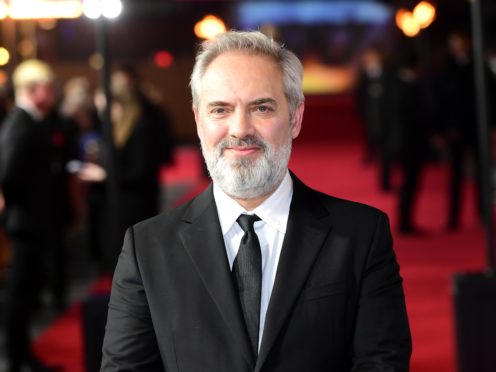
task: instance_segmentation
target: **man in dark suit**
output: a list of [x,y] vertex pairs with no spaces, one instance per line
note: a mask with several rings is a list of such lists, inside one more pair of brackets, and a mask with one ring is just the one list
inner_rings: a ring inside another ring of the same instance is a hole
[[387,217],[374,208],[338,199],[310,189],[287,170],[292,141],[300,132],[304,108],[304,98],[301,90],[302,66],[295,55],[259,32],[239,32],[231,31],[203,44],[197,57],[191,80],[194,112],[203,152],[213,183],[201,195],[179,208],[128,228],[114,276],[103,350],[102,371],[198,371],[233,372],[264,371],[268,372],[367,371],[408,371],[411,351],[411,341],[399,268],[394,255]]
[[[67,218],[64,211],[68,203],[64,197],[66,181],[65,166],[66,158],[71,156],[68,152],[69,139],[66,132],[50,116],[55,104],[53,85],[54,74],[48,65],[38,60],[29,60],[18,65],[13,75],[16,99],[16,105],[4,121],[0,133],[0,184],[5,200],[5,226],[11,245],[12,256],[7,279],[6,318],[6,339],[7,355],[11,372],[22,371],[25,366],[31,371],[48,371],[53,370],[44,366],[30,350],[29,323],[33,311],[37,304],[44,276],[44,260],[48,254],[55,254],[60,261],[63,235],[62,227]],[[60,262],[53,270],[57,279],[57,296],[63,296],[63,279],[59,274],[65,272],[65,262]]]

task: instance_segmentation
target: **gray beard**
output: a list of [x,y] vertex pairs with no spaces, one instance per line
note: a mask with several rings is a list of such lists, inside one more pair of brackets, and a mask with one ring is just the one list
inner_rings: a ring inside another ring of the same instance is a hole
[[[286,173],[291,152],[292,139],[289,135],[287,143],[280,147],[276,148],[260,139],[252,136],[241,139],[224,139],[212,150],[208,150],[202,145],[202,150],[205,161],[211,177],[216,184],[227,194],[235,198],[245,200],[258,198],[272,193],[281,183]],[[226,147],[239,146],[251,146],[253,145],[259,146],[263,152],[263,156],[257,159],[246,159],[228,160],[223,156],[223,152]]]

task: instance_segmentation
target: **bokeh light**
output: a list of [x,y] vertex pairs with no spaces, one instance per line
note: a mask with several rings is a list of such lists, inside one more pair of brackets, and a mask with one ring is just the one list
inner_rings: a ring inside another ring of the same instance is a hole
[[154,56],[154,62],[157,67],[162,68],[167,68],[171,66],[172,66],[174,60],[173,55],[169,52],[165,50],[161,50],[161,51],[156,52]]
[[83,12],[86,17],[93,19],[97,19],[102,16],[111,19],[117,18],[121,13],[123,8],[121,0],[84,0],[83,5]]
[[41,19],[64,18],[72,19],[75,18],[79,18],[82,14],[81,2],[77,0],[53,1],[43,0],[11,0],[9,4],[8,11],[9,16],[14,19]]
[[213,15],[208,15],[194,25],[194,32],[197,37],[203,39],[212,39],[219,34],[226,32],[226,27],[223,21],[219,18]]
[[5,1],[0,1],[0,19],[4,19],[7,18],[8,14],[8,7]]
[[102,55],[98,53],[94,53],[89,57],[88,62],[91,68],[92,68],[95,70],[101,70],[103,66],[104,62]]
[[417,35],[420,31],[420,27],[412,12],[404,9],[399,9],[396,14],[395,19],[397,27],[401,29],[405,35],[409,37],[413,37]]
[[99,0],[84,0],[83,5],[83,12],[85,16],[91,19],[95,19],[99,18],[102,14],[101,4]]
[[112,19],[116,18],[121,14],[122,10],[122,4],[120,0],[102,0],[101,4],[102,10],[102,15],[107,18]]
[[419,25],[422,29],[427,27],[434,21],[436,14],[436,10],[434,6],[430,3],[426,1],[422,1],[413,9],[413,15]]
[[5,66],[10,60],[10,54],[6,48],[2,47],[0,47],[0,66]]

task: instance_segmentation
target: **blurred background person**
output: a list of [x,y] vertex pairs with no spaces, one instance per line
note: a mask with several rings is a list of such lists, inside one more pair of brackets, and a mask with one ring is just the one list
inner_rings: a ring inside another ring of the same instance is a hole
[[447,48],[448,54],[440,78],[439,87],[439,106],[441,123],[449,156],[450,171],[448,214],[447,229],[452,230],[457,229],[460,223],[462,192],[464,176],[469,171],[473,176],[476,186],[476,199],[475,204],[479,215],[482,219],[482,202],[480,192],[480,164],[478,160],[477,131],[477,120],[475,96],[474,67],[472,59],[472,52],[470,39],[462,32],[452,32],[447,39]]
[[[83,161],[101,165],[102,159],[102,141],[101,124],[98,118],[93,102],[93,93],[88,79],[82,76],[76,76],[68,80],[64,86],[64,96],[60,108],[61,116],[73,120],[77,129],[78,161],[70,164],[70,171],[77,172]],[[99,262],[102,257],[102,233],[104,198],[104,185],[100,183],[86,183],[82,189],[81,197],[77,202],[79,214],[79,220],[83,226],[79,227],[84,230],[84,242],[92,258]]]
[[441,83],[442,88],[440,100],[440,104],[446,141],[448,147],[450,159],[450,187],[449,192],[448,229],[456,229],[459,225],[462,181],[467,157],[471,157],[473,161],[470,164],[475,177],[479,212],[481,203],[479,189],[480,173],[477,160],[478,155],[477,146],[477,131],[475,97],[474,72],[470,39],[465,34],[456,32],[449,35],[447,42],[448,50],[448,56],[445,65]]
[[405,234],[420,234],[414,222],[415,207],[420,188],[422,168],[425,164],[429,150],[429,130],[431,122],[428,108],[427,95],[424,88],[423,75],[419,61],[416,55],[408,52],[399,60],[397,83],[394,94],[395,104],[393,108],[394,114],[394,121],[398,128],[400,141],[398,157],[402,173],[402,179],[398,194],[398,224],[399,232]]
[[[10,260],[10,248],[6,234],[4,228],[4,218],[3,213],[5,204],[0,185],[0,281],[4,279],[6,266]],[[3,85],[0,85],[0,129],[3,122],[7,114],[12,108],[14,104],[14,93],[10,81],[6,81]]]
[[[107,207],[118,209],[111,214],[118,219],[117,223],[116,236],[109,240],[119,244],[105,244],[104,261],[104,272],[112,273],[117,261],[125,231],[130,226],[140,221],[156,214],[160,211],[162,191],[160,187],[160,172],[163,166],[172,163],[173,159],[174,139],[167,114],[143,92],[139,79],[134,69],[130,67],[120,67],[113,72],[111,78],[111,92],[112,96],[111,113],[113,142],[112,151],[113,168],[115,180],[115,203],[109,204],[109,195],[107,195]],[[88,181],[105,181],[107,176],[105,169],[91,163],[86,163],[80,173],[80,179]],[[100,91],[95,100],[97,108],[101,113],[105,106],[105,101]]]
[[65,303],[65,253],[63,248],[64,232],[68,219],[68,175],[65,170],[66,163],[74,156],[70,131],[57,117],[55,111],[54,73],[46,63],[38,60],[28,60],[18,65],[13,74],[13,82],[15,90],[15,106],[5,119],[0,134],[0,182],[5,200],[5,223],[12,250],[12,256],[7,278],[6,323],[6,340],[7,356],[11,372],[21,371],[25,367],[30,367],[34,371],[52,371],[39,361],[30,349],[29,325],[31,316],[38,303],[41,289],[45,278],[44,263],[48,256],[54,259],[50,260],[55,300],[61,308]]
[[387,62],[384,54],[380,48],[372,46],[364,52],[356,90],[358,112],[365,127],[365,153],[364,158],[365,162],[378,161],[380,168],[379,186],[382,191],[391,191],[391,171],[394,155],[394,145],[397,141],[393,120],[392,110],[395,79],[394,71]]
[[[113,71],[111,78],[111,90],[113,95],[124,104],[129,103],[128,111],[138,109],[139,113],[137,116],[141,121],[146,122],[155,136],[152,141],[153,147],[157,160],[162,164],[170,165],[173,161],[173,154],[175,146],[175,138],[172,129],[172,124],[168,113],[160,106],[162,98],[160,92],[153,85],[142,82],[135,68],[131,66],[124,65],[119,67]],[[118,124],[114,124],[112,128],[117,128]]]

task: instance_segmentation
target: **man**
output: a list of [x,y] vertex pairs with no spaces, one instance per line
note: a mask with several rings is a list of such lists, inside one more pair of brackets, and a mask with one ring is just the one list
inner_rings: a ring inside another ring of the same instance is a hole
[[5,227],[11,243],[12,255],[7,281],[6,318],[6,341],[8,361],[12,372],[20,371],[29,366],[31,371],[48,371],[52,370],[43,365],[30,350],[29,323],[32,313],[37,304],[44,277],[44,259],[51,253],[57,262],[52,269],[54,276],[54,286],[56,301],[63,301],[65,263],[61,261],[63,257],[62,245],[63,233],[62,227],[67,218],[65,211],[68,204],[64,197],[67,191],[65,164],[71,154],[69,150],[70,139],[68,134],[52,116],[55,100],[53,84],[54,74],[48,65],[38,60],[28,60],[18,65],[13,74],[16,105],[4,121],[0,134],[0,184],[5,200]]
[[366,137],[364,162],[377,160],[380,166],[379,178],[379,186],[382,191],[387,192],[392,191],[391,176],[391,170],[394,159],[398,134],[395,127],[391,107],[395,101],[395,86],[397,82],[395,73],[382,50],[377,46],[373,46],[365,50],[362,59],[362,67],[358,78],[356,94],[358,112],[365,127],[364,133]]
[[[466,164],[470,164],[473,169],[476,188],[476,209],[481,220],[483,216],[483,203],[480,191],[481,179],[481,171],[477,138],[477,120],[474,72],[474,64],[472,58],[472,47],[470,39],[467,35],[459,32],[453,32],[447,38],[448,56],[440,77],[439,90],[439,96],[440,120],[449,154],[450,163],[448,216],[447,229],[453,231],[459,229],[462,203],[464,174]],[[489,79],[485,82],[490,89]]]
[[295,55],[258,32],[238,32],[232,31],[202,45],[191,78],[194,112],[203,152],[213,183],[206,191],[182,207],[128,229],[114,276],[103,353],[102,371],[213,371],[217,372],[280,371],[408,371],[411,343],[399,269],[394,256],[386,215],[372,208],[337,199],[312,190],[300,182],[287,168],[293,139],[300,133],[305,101],[301,89],[302,67]]

